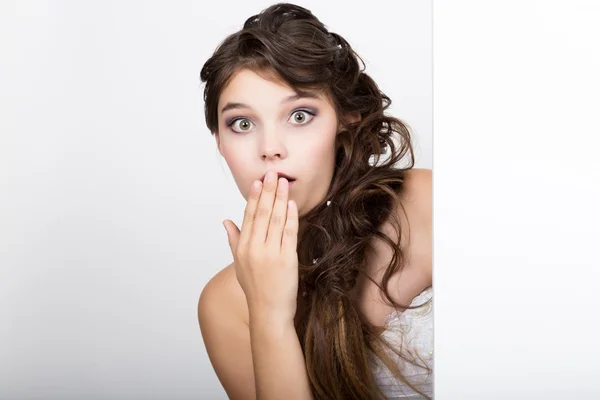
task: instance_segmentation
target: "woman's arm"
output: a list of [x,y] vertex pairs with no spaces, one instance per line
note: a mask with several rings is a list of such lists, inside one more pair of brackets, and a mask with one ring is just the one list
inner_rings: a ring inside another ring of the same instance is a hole
[[[216,373],[229,398],[235,400],[274,399],[312,399],[303,356],[293,324],[278,323],[276,318],[270,319],[269,315],[254,315],[249,319],[245,297],[237,281],[233,267],[231,264],[214,277],[203,289],[198,306],[198,316],[203,339],[211,362]],[[250,329],[249,324],[255,328]]]
[[292,322],[283,322],[275,316],[263,315],[250,315],[250,331],[252,354],[254,362],[254,371],[256,386],[257,399],[295,399],[302,400],[313,399],[303,355],[298,337]]
[[208,355],[214,370],[229,398],[235,400],[252,400],[256,399],[252,357],[248,324],[244,295],[236,279],[232,264],[213,277],[203,289],[198,304],[198,318],[203,341]]

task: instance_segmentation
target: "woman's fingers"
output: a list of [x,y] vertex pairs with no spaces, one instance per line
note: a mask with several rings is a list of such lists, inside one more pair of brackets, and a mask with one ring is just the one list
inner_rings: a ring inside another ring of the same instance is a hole
[[240,231],[234,222],[226,219],[223,223],[227,233],[229,245],[233,256],[235,256],[235,252],[239,241]]
[[229,243],[233,253],[238,255],[245,254],[251,249],[257,250],[262,247],[267,252],[273,253],[273,255],[286,253],[291,256],[296,254],[296,250],[298,230],[298,212],[296,204],[289,201],[289,182],[284,178],[277,179],[277,174],[273,171],[268,171],[264,183],[256,181],[251,188],[244,214],[241,232],[233,222],[226,220],[224,224],[228,234]]
[[252,184],[248,198],[247,204],[245,209],[244,214],[239,242],[245,244],[249,243],[252,234],[253,226],[255,222],[256,218],[256,212],[261,195],[263,185],[261,181],[257,180]]
[[251,235],[251,243],[257,245],[264,244],[266,239],[273,207],[277,185],[277,173],[273,171],[268,171],[263,184],[263,188],[256,210]]
[[287,179],[279,177],[273,209],[271,216],[266,240],[268,248],[279,251],[281,251],[282,237],[283,230],[286,222],[288,197],[289,193],[289,185]]
[[289,255],[291,259],[297,260],[297,256],[296,253],[297,249],[298,229],[299,225],[298,218],[298,211],[296,203],[292,200],[287,202],[287,214],[283,230],[282,245],[282,253]]

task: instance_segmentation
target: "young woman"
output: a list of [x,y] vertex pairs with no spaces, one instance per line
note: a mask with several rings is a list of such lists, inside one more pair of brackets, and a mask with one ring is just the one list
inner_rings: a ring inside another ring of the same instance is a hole
[[309,10],[290,4],[277,4],[248,19],[241,30],[225,39],[202,68],[206,122],[247,203],[241,228],[228,219],[225,223],[234,262],[221,271],[203,288],[198,307],[200,327],[210,360],[227,394],[233,399],[339,399],[432,398],[432,326],[431,171],[413,169],[413,155],[409,130],[400,120],[386,114],[390,101],[360,66],[358,57],[344,38],[328,30]]

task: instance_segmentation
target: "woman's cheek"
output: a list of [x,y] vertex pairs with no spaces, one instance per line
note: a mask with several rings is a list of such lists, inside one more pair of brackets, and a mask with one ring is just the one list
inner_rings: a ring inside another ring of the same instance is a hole
[[247,162],[244,161],[244,158],[239,156],[237,152],[228,147],[224,147],[220,150],[222,151],[222,155],[226,162],[232,174],[238,188],[244,198],[247,199],[249,187],[250,183],[245,184],[248,179],[244,176],[244,172],[247,171]]
[[314,143],[312,147],[308,153],[312,155],[312,159],[313,159],[315,163],[318,163],[320,168],[329,168],[333,161],[335,157],[335,145],[334,141],[326,140],[328,141],[323,140]]

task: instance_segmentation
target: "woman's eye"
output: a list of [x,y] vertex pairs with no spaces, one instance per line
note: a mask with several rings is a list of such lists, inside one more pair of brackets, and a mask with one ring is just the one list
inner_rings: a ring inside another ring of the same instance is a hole
[[245,118],[241,118],[241,119],[234,120],[231,124],[232,128],[234,131],[239,133],[247,131],[251,129],[253,125],[251,121],[249,119]]
[[293,124],[304,124],[310,121],[313,117],[313,115],[307,111],[300,110],[292,113],[291,117],[290,117]]

